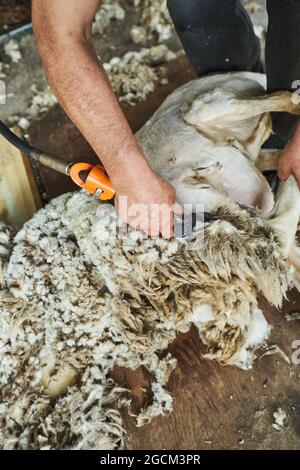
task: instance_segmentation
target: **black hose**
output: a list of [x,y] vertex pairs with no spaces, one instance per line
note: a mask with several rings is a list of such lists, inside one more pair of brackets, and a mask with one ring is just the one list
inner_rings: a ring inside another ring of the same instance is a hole
[[13,133],[1,120],[0,123],[0,134],[9,142],[30,158],[45,166],[61,173],[69,176],[68,168],[70,168],[70,164],[62,159],[54,156],[50,154],[39,150],[32,147]]
[[31,157],[34,150],[33,148],[24,141],[17,136],[1,121],[0,122],[0,134],[8,141],[14,146],[20,150],[23,153]]

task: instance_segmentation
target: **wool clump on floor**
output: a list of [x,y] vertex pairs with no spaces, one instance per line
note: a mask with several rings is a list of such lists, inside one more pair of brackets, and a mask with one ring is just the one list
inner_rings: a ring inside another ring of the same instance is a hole
[[123,57],[115,57],[109,63],[103,64],[113,89],[118,95],[120,101],[133,105],[138,101],[144,101],[150,93],[154,91],[156,85],[160,80],[164,81],[164,70],[163,65],[176,58],[176,54],[170,50],[164,44],[147,49],[142,49],[137,52],[134,51],[126,53]]
[[16,40],[12,39],[6,43],[4,47],[4,51],[6,55],[10,57],[11,61],[16,64],[22,59],[22,55],[20,49],[19,44]]
[[139,6],[143,2],[143,9],[140,24],[134,25],[131,31],[131,36],[134,43],[138,44],[142,44],[154,38],[160,43],[169,40],[173,33],[173,25],[168,10],[166,0],[146,0],[142,2],[139,0],[135,1],[135,6]]
[[119,21],[123,21],[125,19],[126,13],[125,11],[119,3],[119,0],[105,0],[101,2],[101,7],[96,13],[93,25],[93,33],[103,34],[108,28],[113,20]]

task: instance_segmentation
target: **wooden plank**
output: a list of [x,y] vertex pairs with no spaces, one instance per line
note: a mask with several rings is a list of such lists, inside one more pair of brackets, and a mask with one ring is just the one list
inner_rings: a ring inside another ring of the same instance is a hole
[[[0,218],[6,222],[19,228],[32,217],[37,210],[42,207],[41,200],[35,183],[30,164],[27,157],[25,156],[17,149],[0,136]],[[15,133],[21,135],[17,129],[13,129]]]

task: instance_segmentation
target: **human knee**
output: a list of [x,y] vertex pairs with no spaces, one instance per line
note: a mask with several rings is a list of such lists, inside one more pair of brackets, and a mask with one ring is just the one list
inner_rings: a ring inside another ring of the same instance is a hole
[[184,31],[188,29],[201,28],[205,29],[206,25],[212,21],[217,22],[218,18],[225,18],[233,12],[236,2],[235,0],[231,0],[224,2],[224,0],[167,0],[168,8],[177,29]]

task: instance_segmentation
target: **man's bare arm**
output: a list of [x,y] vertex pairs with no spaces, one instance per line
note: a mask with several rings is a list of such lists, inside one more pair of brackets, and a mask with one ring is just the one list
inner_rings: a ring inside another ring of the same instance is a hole
[[[127,196],[129,204],[143,204],[149,208],[153,204],[165,204],[172,205],[175,201],[175,192],[171,185],[153,172],[137,143],[109,83],[105,72],[96,54],[92,39],[92,24],[97,9],[101,2],[97,0],[33,0],[32,5],[34,30],[42,60],[50,83],[66,112],[91,145],[105,166],[115,188],[118,196]],[[149,229],[149,220],[145,220],[139,227],[146,232],[157,236],[159,232],[169,238],[172,218],[166,218],[154,221],[154,230]],[[120,214],[127,222],[132,223],[126,213]]]
[[279,177],[283,180],[285,180],[292,174],[294,175],[300,188],[300,124],[295,132],[293,137],[283,150],[281,157],[279,161],[278,170]]

